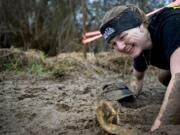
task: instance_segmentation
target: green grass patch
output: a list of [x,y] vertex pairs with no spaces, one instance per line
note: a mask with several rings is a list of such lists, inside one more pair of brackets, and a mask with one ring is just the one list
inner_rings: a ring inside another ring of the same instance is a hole
[[22,68],[22,66],[17,64],[18,63],[9,63],[11,64],[7,64],[3,65],[5,66],[5,71],[3,72],[13,72],[19,74],[25,73],[39,75],[43,75],[49,73],[48,69],[45,67],[45,65],[37,63],[34,63],[26,65],[25,64]]

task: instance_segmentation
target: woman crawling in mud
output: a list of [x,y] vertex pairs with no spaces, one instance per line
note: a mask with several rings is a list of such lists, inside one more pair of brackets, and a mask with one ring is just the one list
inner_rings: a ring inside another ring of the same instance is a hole
[[180,108],[180,101],[179,103],[180,95],[180,90],[178,90],[180,83],[180,79],[178,79],[180,76],[180,37],[180,7],[178,6],[170,7],[166,7],[161,10],[155,14],[147,18],[141,9],[131,5],[129,6],[119,6],[115,7],[107,12],[104,17],[102,23],[100,30],[105,40],[120,52],[124,53],[131,57],[134,61],[133,68],[133,76],[131,81],[131,85],[134,93],[137,97],[141,93],[143,81],[144,76],[145,72],[149,65],[157,66],[160,70],[161,68],[158,78],[161,83],[167,87],[163,102],[161,106],[160,110],[151,128],[151,131],[155,131],[157,129],[162,125],[171,124],[180,124],[180,114],[179,116]]

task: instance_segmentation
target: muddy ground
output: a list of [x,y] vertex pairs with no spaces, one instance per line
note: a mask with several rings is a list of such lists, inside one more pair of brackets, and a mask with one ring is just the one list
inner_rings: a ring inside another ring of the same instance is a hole
[[[126,60],[116,55],[113,58],[111,53],[103,54],[96,56],[90,54],[87,60],[83,59],[82,55],[74,53],[75,54],[62,54],[55,58],[49,58],[47,61],[49,69],[53,71],[52,66],[56,70],[53,74],[37,75],[26,73],[4,72],[0,72],[0,134],[3,135],[109,135],[108,133],[101,129],[97,121],[95,113],[96,104],[102,92],[102,87],[106,84],[120,80],[122,80],[128,84],[130,76],[131,68]],[[150,71],[145,77],[143,92],[135,101],[121,103],[130,111],[129,115],[137,112],[133,119],[133,116],[129,116],[124,124],[128,124],[141,130],[144,134],[167,135],[179,135],[179,125],[168,125],[154,133],[149,133],[150,126],[152,124],[156,114],[157,114],[165,92],[165,88],[158,82],[155,75],[158,71]],[[62,62],[66,66],[62,66]]]

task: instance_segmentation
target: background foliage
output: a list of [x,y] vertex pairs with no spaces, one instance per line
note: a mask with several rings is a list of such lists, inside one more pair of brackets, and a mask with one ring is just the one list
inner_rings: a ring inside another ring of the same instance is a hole
[[[81,39],[83,27],[83,15],[82,11],[83,7],[85,8],[84,12],[85,22],[84,26],[86,31],[98,30],[100,23],[102,17],[107,10],[112,7],[119,4],[134,4],[138,6],[143,9],[146,13],[156,8],[163,6],[172,1],[172,0],[115,0],[77,0],[1,0],[0,3],[0,47],[8,47],[13,46],[22,48],[26,50],[33,48],[38,49],[44,51],[47,55],[52,56],[56,55],[58,53],[65,52],[80,51],[82,47],[81,43]],[[88,50],[96,52],[108,50],[108,46],[104,46],[104,41],[98,40],[88,45]],[[85,2],[85,4],[81,3]]]

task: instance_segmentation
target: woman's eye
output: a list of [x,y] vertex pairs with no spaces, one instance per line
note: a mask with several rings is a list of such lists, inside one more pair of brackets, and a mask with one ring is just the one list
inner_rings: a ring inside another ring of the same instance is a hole
[[121,40],[123,40],[128,34],[129,33],[125,33],[121,34],[122,35],[118,38]]
[[115,45],[116,47],[116,43],[112,43],[113,48]]
[[120,40],[123,40],[124,38],[124,36],[122,36],[121,35]]

